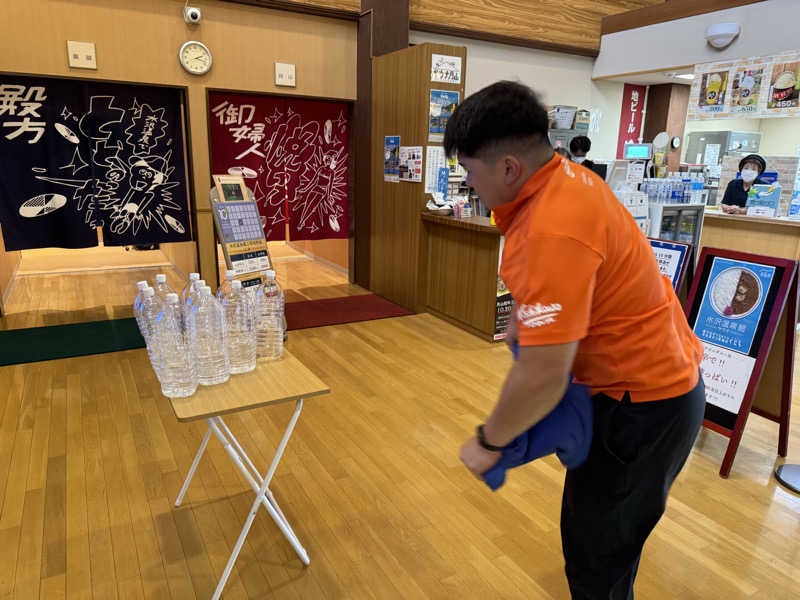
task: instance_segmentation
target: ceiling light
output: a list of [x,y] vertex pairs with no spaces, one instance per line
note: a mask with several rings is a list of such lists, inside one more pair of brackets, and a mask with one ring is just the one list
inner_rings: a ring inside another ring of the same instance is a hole
[[675,78],[683,79],[688,80],[692,80],[696,77],[693,73],[685,73],[687,74],[674,75]]

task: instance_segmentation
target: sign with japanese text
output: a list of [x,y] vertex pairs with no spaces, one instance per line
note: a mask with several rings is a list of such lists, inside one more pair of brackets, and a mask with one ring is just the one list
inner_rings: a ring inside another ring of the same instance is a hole
[[775,271],[773,267],[715,257],[694,329],[695,333],[701,340],[744,354],[750,353],[755,335],[762,316],[767,292],[770,287]]
[[668,278],[671,282],[675,291],[677,292],[681,284],[690,253],[689,251],[691,247],[689,244],[655,239],[649,239],[650,244],[656,258],[660,272]]
[[639,143],[642,128],[646,86],[641,85],[625,84],[623,91],[623,99],[621,111],[617,150],[617,159],[623,159],[624,148],[626,143]]
[[504,247],[504,236],[501,236],[498,258],[498,269],[496,293],[496,300],[493,341],[505,339],[510,319],[517,317],[511,313],[514,301],[510,291],[506,286],[499,274],[502,262],[502,258]]
[[428,141],[435,142],[442,142],[444,138],[444,133],[448,122],[460,100],[460,95],[459,91],[430,90],[429,129]]
[[704,342],[704,355],[700,368],[705,386],[707,402],[716,406],[729,413],[738,414],[743,401],[756,360],[755,358],[737,353],[715,345]]
[[715,71],[706,73],[701,76],[701,88],[698,100],[698,111],[702,113],[720,113],[724,111],[728,80],[728,71]]
[[221,92],[209,92],[210,137],[213,172],[241,175],[254,194],[267,241],[286,240],[286,225],[291,240],[308,240],[330,238],[346,238],[349,234],[348,199],[349,194],[348,107],[344,102],[300,100],[262,95]]
[[187,241],[191,238],[184,152],[181,93],[178,89],[49,78],[0,76],[0,222],[7,251],[49,247],[80,248],[97,246],[97,228],[102,229],[105,246],[133,245]]

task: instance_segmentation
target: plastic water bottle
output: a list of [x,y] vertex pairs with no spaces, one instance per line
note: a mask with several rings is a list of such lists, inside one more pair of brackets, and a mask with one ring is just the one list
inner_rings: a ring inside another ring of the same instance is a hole
[[227,345],[225,320],[222,307],[212,294],[209,286],[203,286],[200,291],[188,314],[187,326],[193,341],[197,367],[198,381],[199,385],[214,385],[228,381],[230,374],[230,365]]
[[154,288],[157,296],[161,299],[162,303],[166,302],[166,298],[167,294],[176,292],[166,283],[166,274],[157,274],[155,277],[156,286],[155,284]]
[[187,300],[190,294],[195,288],[196,283],[200,278],[199,273],[193,272],[189,274],[189,280],[181,293],[180,300],[180,305],[186,305]]
[[222,301],[227,329],[227,342],[231,374],[246,373],[256,368],[256,344],[255,309],[253,301],[243,288],[240,280],[232,280],[231,285],[231,291],[224,296]]
[[192,288],[190,289],[183,307],[185,323],[188,320],[188,314],[196,303],[201,289],[205,286],[205,280],[198,279],[193,282]]
[[157,338],[154,333],[158,319],[164,305],[155,294],[155,289],[148,287],[143,292],[144,296],[139,309],[142,335],[145,340],[149,357],[154,370],[159,380],[161,379],[160,358],[159,344]]
[[159,315],[154,329],[160,352],[161,389],[164,395],[171,398],[181,398],[190,396],[197,390],[198,380],[194,355],[191,344],[192,338],[192,329],[188,336],[181,330],[182,311],[177,294],[173,292],[167,294],[165,303]]
[[232,282],[236,277],[236,272],[233,270],[226,270],[225,275],[225,279],[220,285],[217,292],[217,298],[220,303],[225,296],[230,294],[232,287]]
[[144,292],[149,286],[148,281],[140,281],[136,283],[138,292],[133,305],[133,313],[140,331],[144,337],[141,315],[140,310],[141,303],[144,297]]
[[284,295],[282,290],[275,278],[275,271],[269,270],[264,273],[266,280],[257,293],[257,308],[258,312],[257,335],[257,350],[258,356],[274,360],[281,357],[283,349],[283,335]]

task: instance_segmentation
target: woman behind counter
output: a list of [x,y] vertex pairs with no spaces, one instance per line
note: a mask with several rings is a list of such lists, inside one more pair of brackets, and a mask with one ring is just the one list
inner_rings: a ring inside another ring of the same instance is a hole
[[746,205],[749,191],[753,184],[762,184],[765,183],[757,178],[766,170],[766,162],[764,158],[756,154],[752,154],[743,158],[739,164],[739,170],[741,173],[741,179],[735,179],[730,181],[727,186],[721,205],[722,211],[728,214],[735,214],[742,215],[747,213]]

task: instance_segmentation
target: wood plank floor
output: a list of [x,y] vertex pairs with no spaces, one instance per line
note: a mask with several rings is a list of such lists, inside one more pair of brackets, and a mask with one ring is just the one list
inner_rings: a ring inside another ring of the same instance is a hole
[[[486,343],[428,315],[290,332],[289,349],[333,389],[331,395],[309,400],[273,482],[275,494],[310,554],[311,565],[304,569],[266,513],[260,512],[226,589],[225,598],[356,599],[567,598],[558,528],[563,469],[552,456],[516,470],[498,493],[491,493],[460,466],[457,448],[492,406],[511,359],[503,346]],[[252,494],[217,442],[212,440],[181,509],[172,505],[203,434],[203,424],[178,424],[141,351],[127,352],[0,368],[0,600],[43,598],[209,598],[249,509]],[[704,430],[673,492],[666,514],[645,549],[637,583],[638,599],[797,599],[800,579],[800,498],[781,489],[770,475],[776,462],[777,425],[751,415],[730,480],[716,475],[727,440]],[[291,406],[278,406],[226,419],[258,466],[264,468],[290,415]],[[789,461],[800,462],[800,412],[794,412]]]

